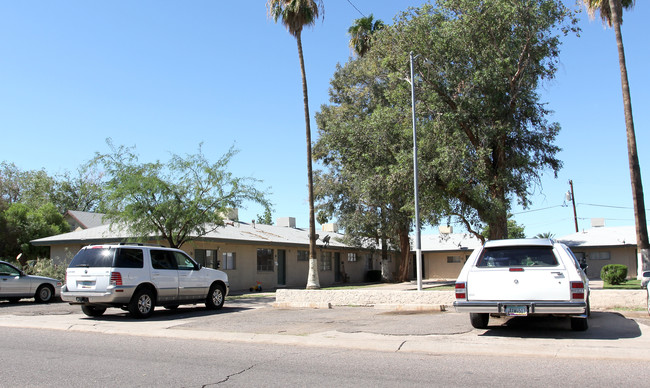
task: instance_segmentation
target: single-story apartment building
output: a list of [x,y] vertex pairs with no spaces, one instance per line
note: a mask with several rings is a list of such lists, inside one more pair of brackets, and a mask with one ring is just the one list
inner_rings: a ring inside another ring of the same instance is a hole
[[590,279],[600,278],[600,273],[603,266],[609,264],[622,264],[628,267],[628,278],[636,278],[640,272],[637,254],[636,234],[636,230],[634,226],[628,226],[608,227],[603,226],[599,227],[595,227],[559,238],[556,240],[563,242],[571,249],[578,259],[585,259],[588,266],[587,274]]
[[[307,281],[309,252],[309,230],[295,227],[295,217],[279,218],[275,226],[233,221],[226,221],[225,225],[207,234],[184,244],[181,248],[202,265],[212,268],[219,268],[228,274],[231,288],[235,290],[244,290],[255,286],[259,281],[263,289],[273,289],[279,287],[304,287]],[[344,282],[364,282],[368,270],[381,270],[381,262],[380,252],[348,246],[341,242],[343,235],[338,233],[331,223],[323,226],[324,230],[318,232],[317,249],[320,285],[326,286]],[[67,265],[78,251],[85,245],[126,242],[135,242],[126,229],[113,227],[108,224],[97,226],[86,228],[80,227],[68,233],[37,239],[30,242],[35,246],[50,246],[50,257],[55,264]],[[166,242],[152,236],[148,242],[167,246]],[[387,264],[387,269],[394,273],[396,261],[391,258]]]

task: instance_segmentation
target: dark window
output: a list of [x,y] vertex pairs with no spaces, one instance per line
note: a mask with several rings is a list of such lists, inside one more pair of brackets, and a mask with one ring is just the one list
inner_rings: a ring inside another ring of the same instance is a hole
[[174,256],[177,266],[179,270],[193,270],[197,269],[197,265],[191,258],[184,254],[179,252],[170,252]]
[[158,250],[150,250],[152,266],[155,269],[177,269],[177,263],[175,259],[172,251]]
[[119,248],[116,253],[114,263],[114,267],[123,268],[143,268],[143,251],[140,249],[135,249]]
[[271,249],[257,249],[257,271],[270,271],[270,272],[274,271],[273,250]]
[[308,261],[309,259],[309,251],[303,250],[298,250],[297,253],[297,260],[300,261]]
[[551,247],[535,247],[501,247],[485,248],[482,253],[477,263],[477,267],[536,267],[534,266],[546,267],[557,266],[558,263]]
[[108,248],[100,247],[94,248],[90,247],[79,251],[72,260],[69,267],[112,267],[116,249],[112,248]]

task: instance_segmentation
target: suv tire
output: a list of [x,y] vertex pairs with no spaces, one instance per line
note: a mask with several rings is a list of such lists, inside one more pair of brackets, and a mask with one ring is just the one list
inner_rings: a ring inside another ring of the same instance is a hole
[[86,305],[82,305],[81,308],[83,313],[88,316],[93,317],[98,317],[103,315],[107,308],[103,307],[92,306]]
[[210,289],[206,299],[206,307],[209,309],[217,310],[222,308],[225,300],[225,291],[222,285],[217,284],[213,284]]
[[142,319],[150,317],[153,314],[155,306],[155,300],[153,296],[153,292],[147,288],[143,288],[136,291],[131,300],[128,306],[128,309],[131,315],[136,318]]

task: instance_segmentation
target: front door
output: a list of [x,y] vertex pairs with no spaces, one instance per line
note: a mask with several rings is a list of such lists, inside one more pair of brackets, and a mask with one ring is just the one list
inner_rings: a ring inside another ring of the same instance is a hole
[[277,284],[280,285],[285,285],[286,283],[286,251],[278,248],[277,253],[277,264],[278,270],[277,275],[278,273]]
[[340,253],[335,251],[334,256],[334,273],[335,277],[334,281],[337,282],[341,282],[341,262]]

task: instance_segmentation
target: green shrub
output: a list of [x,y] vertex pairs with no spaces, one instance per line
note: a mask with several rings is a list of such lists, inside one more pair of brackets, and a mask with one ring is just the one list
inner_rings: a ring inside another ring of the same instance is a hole
[[65,279],[66,269],[66,265],[60,265],[58,266],[53,263],[51,259],[42,258],[35,261],[31,261],[24,269],[25,272],[31,275],[43,276],[52,278],[63,281]]
[[601,272],[601,279],[606,283],[612,285],[617,285],[623,283],[626,279],[628,271],[627,266],[620,264],[610,264],[602,267]]

